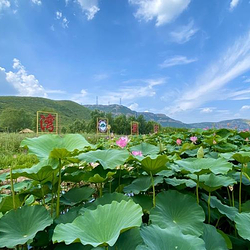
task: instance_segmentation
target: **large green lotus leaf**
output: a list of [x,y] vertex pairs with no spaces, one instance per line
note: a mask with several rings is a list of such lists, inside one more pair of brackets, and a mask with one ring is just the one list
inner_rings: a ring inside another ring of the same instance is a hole
[[51,225],[53,221],[48,212],[43,206],[24,206],[16,210],[12,210],[8,213],[3,216],[0,220],[0,247],[14,248],[14,246],[18,245],[22,245],[34,238],[37,232],[44,230],[47,226]]
[[167,170],[163,170],[157,173],[157,175],[166,177],[170,177],[174,175],[175,175],[175,171],[171,169]]
[[152,158],[148,156],[141,160],[142,168],[148,173],[152,173],[153,175],[163,170],[166,170],[167,168],[166,164],[168,160],[167,156],[165,155],[161,155],[157,156],[153,156]]
[[250,225],[250,213],[242,212],[244,213],[238,213],[235,217],[235,219],[236,227],[240,236],[244,239],[246,239],[250,241],[250,235],[249,231]]
[[225,174],[230,170],[232,169],[232,164],[221,158],[218,159],[206,158],[197,159],[193,158],[177,161],[175,162],[186,171],[192,173],[197,174],[201,174],[210,172],[210,171],[214,173],[215,174]]
[[13,170],[13,178],[17,178],[21,176],[26,177],[39,182],[42,182],[48,179],[51,179],[53,174],[56,175],[56,174],[58,170],[54,170],[57,168],[58,162],[54,160],[50,159],[44,159],[37,164],[33,166],[30,168],[19,169]]
[[139,205],[134,203],[132,200],[126,201],[122,200],[119,204],[116,200],[109,204],[102,206],[98,206],[96,210],[85,211],[84,215],[76,218],[72,223],[64,224],[57,225],[54,231],[53,238],[53,242],[64,242],[69,245],[79,239],[84,246],[88,244],[96,247],[100,245],[106,245],[113,246],[117,240],[120,233],[134,227],[139,227],[141,224],[142,209]]
[[231,143],[225,142],[219,142],[219,143],[213,146],[214,150],[221,153],[236,151],[238,150],[238,147],[235,145]]
[[107,149],[108,150],[104,150],[88,151],[90,152],[80,154],[78,157],[81,161],[85,161],[90,163],[93,162],[98,162],[102,165],[104,169],[114,169],[118,166],[123,165],[128,158],[129,156],[129,154],[127,150]]
[[148,143],[142,142],[141,144],[137,145],[134,146],[130,148],[131,153],[133,151],[141,151],[143,155],[155,155],[159,153],[160,151],[160,150],[159,146],[156,146]]
[[[123,191],[126,193],[131,193],[138,194],[142,191],[146,191],[150,188],[152,187],[152,183],[151,178],[150,176],[144,176],[136,179],[129,185],[125,187],[124,187]],[[158,176],[154,178],[154,185],[156,185],[163,182],[163,178],[162,176]]]
[[250,212],[250,200],[246,201],[246,202],[242,204],[242,212]]
[[250,152],[240,152],[233,154],[233,155],[232,157],[237,161],[240,163],[244,164],[249,162],[250,160]]
[[80,188],[73,188],[71,189],[66,193],[62,196],[62,201],[65,205],[65,203],[73,205],[81,202],[84,201],[88,200],[95,191],[93,188],[87,187],[82,187]]
[[202,239],[204,240],[206,248],[206,250],[226,250],[228,249],[225,241],[221,234],[217,232],[216,228],[215,227],[210,225],[204,224],[204,230],[202,235]]
[[181,230],[185,234],[190,234],[200,236],[203,231],[203,222],[205,219],[205,215],[202,207],[198,205],[195,198],[187,194],[183,194],[174,190],[171,190],[159,193],[156,197],[156,207],[152,209],[150,215],[150,219],[152,223],[158,225],[162,228],[169,228],[176,227]]
[[176,250],[174,249],[181,250],[206,250],[204,241],[196,236],[183,234],[179,229],[175,227],[173,228],[165,228],[163,229],[156,225],[149,225],[151,226],[141,228],[141,235],[146,245],[147,246],[139,246],[135,249],[138,250]]
[[237,183],[233,178],[226,176],[220,175],[216,175],[212,173],[210,174],[204,175],[200,175],[199,179],[200,183],[200,186],[208,192],[212,192],[222,187],[222,186],[226,187],[230,185],[233,185]]
[[[210,206],[213,208],[217,208],[221,214],[226,215],[229,219],[233,221],[235,217],[238,212],[238,211],[235,207],[231,207],[223,204],[222,203],[216,196],[211,196],[210,202]],[[202,194],[202,198],[207,202],[208,200],[208,196],[204,194]]]
[[139,228],[133,228],[121,234],[120,235],[116,243],[113,247],[109,248],[111,250],[135,250],[137,246],[143,243],[143,241],[141,237]]
[[75,150],[82,150],[86,147],[93,147],[93,145],[89,144],[84,137],[78,134],[68,134],[62,137],[57,135],[45,134],[47,135],[42,135],[38,137],[32,138],[28,138],[24,139],[21,143],[21,147],[28,147],[29,151],[29,153],[34,154],[39,158],[39,160],[45,159],[49,158],[51,152],[55,149],[63,149],[67,150],[64,153],[67,151],[72,152]]
[[232,131],[231,131],[227,129],[223,128],[218,130],[217,129],[216,134],[223,138],[227,138],[231,135],[233,135]]
[[188,187],[192,188],[196,186],[196,182],[192,181],[194,180],[186,179],[178,179],[175,177],[173,178],[166,178],[164,179],[167,184],[174,186],[179,186],[184,184],[187,188]]

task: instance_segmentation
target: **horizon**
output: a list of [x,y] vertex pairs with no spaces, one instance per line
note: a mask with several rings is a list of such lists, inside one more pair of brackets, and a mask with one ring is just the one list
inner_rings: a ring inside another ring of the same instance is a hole
[[54,100],[69,100],[85,105],[95,105],[97,95],[99,105],[120,104],[137,112],[148,112],[165,115],[173,119],[186,123],[215,122],[236,119],[250,119],[250,22],[249,18],[250,2],[242,0],[209,1],[189,0],[125,0],[121,1],[103,0],[59,0],[55,1],[37,0],[0,0],[0,96],[19,96],[42,97]]

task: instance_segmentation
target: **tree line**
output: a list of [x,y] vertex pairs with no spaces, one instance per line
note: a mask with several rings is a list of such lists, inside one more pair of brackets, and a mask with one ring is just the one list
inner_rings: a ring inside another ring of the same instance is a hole
[[[91,133],[96,133],[96,128],[97,118],[100,117],[107,118],[108,122],[111,127],[110,132],[117,134],[130,134],[131,130],[131,122],[135,121],[139,123],[139,134],[148,134],[154,132],[154,125],[157,123],[153,121],[146,121],[143,115],[139,115],[138,117],[132,116],[127,117],[126,115],[122,114],[118,116],[113,116],[112,113],[107,113],[97,110],[91,112],[91,120],[82,120],[78,119],[74,121],[70,124],[60,124],[59,120],[59,131],[62,133],[84,133],[82,132]],[[26,128],[33,129],[31,130],[36,131],[36,116],[33,115],[27,112],[23,109],[15,109],[7,108],[1,112],[0,117],[0,131],[5,132],[18,132]],[[161,127],[158,123],[160,130]]]

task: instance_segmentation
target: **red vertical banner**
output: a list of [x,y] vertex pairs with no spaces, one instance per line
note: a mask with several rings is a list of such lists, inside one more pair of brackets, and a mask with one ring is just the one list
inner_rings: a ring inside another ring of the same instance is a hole
[[159,125],[158,124],[154,124],[154,133],[158,133],[159,131]]
[[131,135],[138,135],[139,133],[139,123],[134,121],[132,121],[131,124]]
[[42,111],[38,111],[37,114],[37,134],[42,133],[53,133],[57,134],[58,132],[58,113],[48,112]]

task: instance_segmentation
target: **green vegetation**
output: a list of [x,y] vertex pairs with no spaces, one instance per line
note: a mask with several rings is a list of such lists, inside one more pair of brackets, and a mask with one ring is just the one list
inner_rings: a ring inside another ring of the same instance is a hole
[[[250,224],[249,192],[250,180],[250,166],[249,131],[239,132],[235,130],[222,129],[210,130],[170,131],[163,133],[108,139],[102,138],[94,145],[78,134],[67,134],[63,136],[47,135],[25,139],[20,143],[30,154],[36,156],[38,163],[29,168],[16,168],[0,176],[0,182],[4,182],[0,196],[0,248],[39,249],[57,249],[150,250],[178,249],[189,250],[208,250],[221,249],[246,250],[250,248],[249,228]],[[14,182],[18,178],[24,178],[23,182]],[[14,157],[12,167],[17,165]]]

